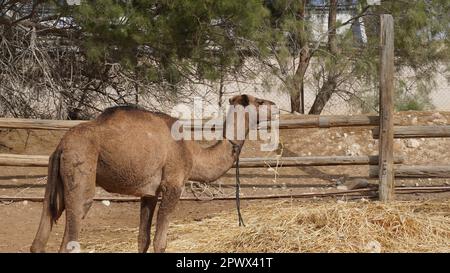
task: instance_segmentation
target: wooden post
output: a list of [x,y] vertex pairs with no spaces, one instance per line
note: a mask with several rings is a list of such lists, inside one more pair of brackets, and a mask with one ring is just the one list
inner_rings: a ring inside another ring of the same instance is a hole
[[380,20],[380,100],[379,104],[380,112],[380,129],[379,152],[379,199],[384,202],[394,199],[394,183],[393,160],[394,125],[393,119],[394,105],[393,99],[394,85],[393,87],[394,77],[394,24],[392,15],[382,14]]

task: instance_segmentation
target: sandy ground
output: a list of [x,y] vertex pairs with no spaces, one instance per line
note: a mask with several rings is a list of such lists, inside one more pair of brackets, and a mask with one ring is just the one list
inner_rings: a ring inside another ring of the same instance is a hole
[[[103,240],[105,241],[120,240],[117,235],[120,232],[124,232],[137,228],[139,223],[139,202],[111,203],[111,206],[106,206],[100,202],[95,202],[83,223],[80,241],[83,246],[88,242]],[[2,215],[2,219],[0,223],[0,252],[28,252],[38,226],[42,207],[41,203],[31,202],[19,202],[10,204],[0,204],[0,215]],[[204,201],[183,201],[177,208],[172,217],[173,221],[200,221],[205,218],[211,217],[214,213],[226,211],[235,214],[234,202],[230,201],[215,201],[213,206],[210,202]],[[64,217],[62,217],[54,227],[51,237],[48,244],[47,251],[54,252],[58,250],[62,239],[64,228]],[[244,201],[242,205],[244,209],[248,202]],[[173,252],[177,249],[171,249]],[[128,235],[132,234],[131,230]]]

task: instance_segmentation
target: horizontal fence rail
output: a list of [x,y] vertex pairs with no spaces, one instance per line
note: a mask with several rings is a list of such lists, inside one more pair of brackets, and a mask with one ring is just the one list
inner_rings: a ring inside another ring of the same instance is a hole
[[7,129],[26,129],[49,130],[67,130],[79,124],[86,122],[87,121],[56,120],[34,119],[27,119],[5,118],[0,118],[0,128]]
[[[363,115],[343,116],[304,115],[306,116],[292,116],[288,119],[281,119],[279,123],[279,129],[314,128],[346,127],[361,126],[377,126],[380,118],[377,116]],[[24,129],[47,130],[68,130],[72,127],[88,121],[57,120],[31,119],[0,118],[0,129]],[[186,126],[192,130],[200,130],[208,120],[181,120]],[[261,126],[265,126],[270,127],[270,123],[261,123]],[[222,124],[214,127],[216,129],[222,129]]]
[[[420,125],[418,126],[398,126],[394,127],[394,138],[439,138],[450,137],[450,125]],[[379,139],[379,130],[380,129],[376,128],[372,130],[372,134],[374,139]]]
[[30,155],[8,154],[0,154],[0,166],[7,166],[28,167],[47,167],[49,162],[49,156],[43,155]]
[[[396,178],[450,178],[450,165],[394,165],[394,174]],[[374,178],[378,177],[378,166],[372,166],[369,172],[369,177]]]
[[[378,165],[378,156],[307,156],[303,157],[291,157],[269,158],[256,157],[254,158],[244,158],[240,159],[240,168],[248,168],[271,167],[277,166],[288,167],[311,166],[325,166],[348,165]],[[400,164],[404,162],[404,157],[398,157],[394,159],[396,164]]]
[[[263,157],[249,158],[240,158],[240,168],[250,168],[273,167],[277,166],[282,167],[318,166],[354,165],[377,165],[378,160],[378,156],[309,156],[305,157],[275,157],[267,158]],[[48,167],[49,156],[43,155],[29,155],[7,154],[0,154],[0,166],[36,167]],[[398,157],[394,159],[396,164],[400,164],[404,162],[404,157]]]
[[[299,194],[278,194],[242,196],[239,199],[248,200],[279,199],[305,198],[324,197],[334,197],[344,196],[349,199],[354,198],[376,198],[378,190],[377,188],[363,188],[365,189],[345,190],[341,190],[325,192],[297,193]],[[396,193],[400,194],[423,193],[437,193],[450,191],[450,186],[428,186],[426,187],[396,187],[395,189]],[[21,201],[29,201],[42,202],[44,198],[43,196],[4,196],[0,195],[0,201],[8,202]],[[138,202],[142,199],[138,197],[114,197],[94,197],[93,201],[104,201],[106,200],[116,202]],[[235,197],[213,197],[205,200],[212,201],[231,200],[235,200]],[[180,201],[204,201],[204,199],[200,199],[196,197],[181,197]]]

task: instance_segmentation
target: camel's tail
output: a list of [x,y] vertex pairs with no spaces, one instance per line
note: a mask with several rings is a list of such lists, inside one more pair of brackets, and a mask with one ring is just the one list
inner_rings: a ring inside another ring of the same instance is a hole
[[43,252],[49,237],[52,226],[59,218],[64,210],[64,202],[63,185],[60,174],[60,165],[61,151],[59,146],[49,159],[48,174],[47,182],[43,204],[43,210],[41,216],[40,224],[35,238],[31,247],[31,252]]

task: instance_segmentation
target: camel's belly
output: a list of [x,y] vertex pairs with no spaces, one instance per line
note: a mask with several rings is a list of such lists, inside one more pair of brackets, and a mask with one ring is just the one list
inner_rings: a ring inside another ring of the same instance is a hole
[[134,164],[130,160],[127,165],[120,162],[105,161],[100,158],[98,159],[96,181],[97,185],[109,192],[137,196],[139,197],[144,196],[154,196],[161,183],[162,171],[162,167],[158,166],[147,166],[141,162]]

